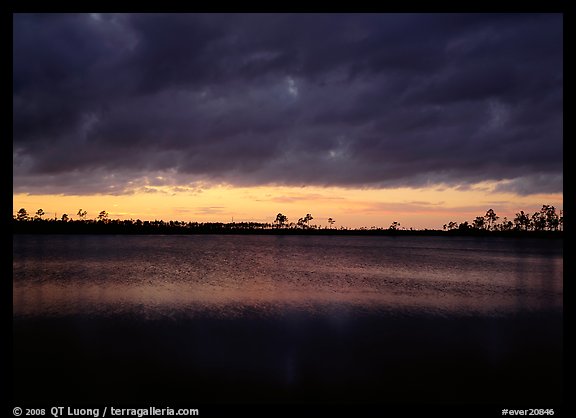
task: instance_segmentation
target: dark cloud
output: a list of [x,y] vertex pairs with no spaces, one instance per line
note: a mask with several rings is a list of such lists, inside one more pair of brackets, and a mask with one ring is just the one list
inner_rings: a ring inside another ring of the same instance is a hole
[[500,189],[523,194],[562,191],[563,22],[560,14],[233,14],[145,14],[123,15],[95,14],[15,14],[14,19],[13,78],[14,190],[19,192],[92,193],[128,193],[161,173],[171,176],[171,186],[195,187],[198,182],[222,182],[244,185],[268,184],[379,187],[419,186],[441,184],[463,187],[485,180],[505,180]]

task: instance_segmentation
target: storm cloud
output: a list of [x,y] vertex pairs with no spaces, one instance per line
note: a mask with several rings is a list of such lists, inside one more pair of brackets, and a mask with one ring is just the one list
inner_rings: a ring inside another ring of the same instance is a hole
[[563,23],[561,14],[15,14],[13,20],[13,158],[14,192],[82,194],[93,193],[129,193],[162,177],[166,185],[191,187],[199,182],[241,185],[310,185],[378,188],[441,185],[465,187],[487,180],[503,181],[500,189],[520,194],[562,192]]

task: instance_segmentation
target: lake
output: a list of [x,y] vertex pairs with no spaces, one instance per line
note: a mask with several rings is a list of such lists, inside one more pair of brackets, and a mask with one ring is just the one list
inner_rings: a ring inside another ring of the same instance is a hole
[[[538,401],[557,405],[562,399],[563,240],[483,237],[398,237],[222,235],[135,236],[127,235],[13,235],[14,398],[76,401],[119,400],[191,400],[208,403],[370,402],[375,403],[407,402],[486,403]],[[57,388],[49,383],[55,374],[65,379]]]

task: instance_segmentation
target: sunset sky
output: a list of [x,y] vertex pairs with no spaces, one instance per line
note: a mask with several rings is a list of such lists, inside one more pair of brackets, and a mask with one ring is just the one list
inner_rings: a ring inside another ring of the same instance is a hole
[[388,227],[394,220],[408,228],[440,228],[449,221],[470,221],[490,208],[511,219],[517,211],[535,212],[545,203],[563,208],[563,25],[562,14],[15,14],[13,18],[13,211],[43,209],[48,216],[75,215],[81,207],[93,219],[103,209],[113,218],[200,221],[245,221],[272,222],[280,211],[294,222],[309,212],[315,217],[311,224],[327,226],[327,217],[335,218],[337,227]]

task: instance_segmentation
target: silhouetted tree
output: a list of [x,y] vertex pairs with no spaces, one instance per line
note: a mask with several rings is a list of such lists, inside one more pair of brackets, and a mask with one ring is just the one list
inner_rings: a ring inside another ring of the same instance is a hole
[[80,209],[79,209],[77,214],[79,217],[81,221],[85,221],[87,215],[87,211]]
[[42,210],[44,209],[38,209],[36,213],[36,219],[41,220],[42,220],[42,216],[46,215],[44,214],[46,213]]
[[104,210],[100,212],[98,216],[98,220],[101,222],[106,222],[108,219],[109,214],[105,211]]
[[461,223],[460,223],[458,227],[458,230],[462,231],[466,231],[470,229],[471,228],[468,222],[469,221],[465,221]]
[[502,222],[500,226],[500,230],[505,231],[509,231],[513,229],[514,227],[514,223],[511,221],[506,218],[508,217],[504,217]]
[[494,225],[496,221],[499,217],[496,214],[493,209],[489,209],[486,213],[485,218],[487,224],[487,228],[488,230],[492,230]]
[[281,228],[288,220],[287,216],[283,215],[282,213],[278,213],[276,218],[274,222],[278,225],[279,228]]
[[520,213],[516,213],[514,221],[515,229],[518,230],[523,230],[525,231],[530,229],[531,224],[529,216],[522,211],[518,212]]
[[310,213],[309,213],[307,214],[306,214],[303,220],[306,224],[309,229],[309,224],[310,220],[313,220],[314,219]]
[[389,230],[398,230],[400,226],[400,223],[396,221],[393,221],[391,225],[389,226]]
[[560,223],[560,218],[556,212],[555,207],[550,205],[543,205],[540,211],[534,213],[531,218],[531,222],[533,229],[540,231],[543,230],[547,230],[554,231],[558,230]]
[[19,221],[24,221],[28,220],[29,216],[26,210],[27,209],[21,208],[17,213],[16,219]]
[[335,220],[334,219],[330,217],[331,218],[327,218],[329,219],[327,220],[330,226],[330,230],[332,227],[332,226],[335,222]]
[[64,222],[68,222],[69,220],[69,218],[67,214],[63,214],[61,218],[61,221]]
[[475,218],[473,222],[473,227],[476,229],[484,229],[485,223],[485,218],[480,216],[479,216]]
[[453,221],[451,221],[447,224],[444,224],[443,227],[444,230],[448,230],[448,231],[459,228],[458,227],[458,223]]
[[534,213],[531,218],[531,224],[533,229],[537,231],[541,231],[545,230],[547,225],[546,214],[542,210]]
[[559,229],[560,219],[556,212],[555,207],[550,205],[543,205],[541,211],[544,215],[546,220],[546,228],[549,230],[555,231]]

